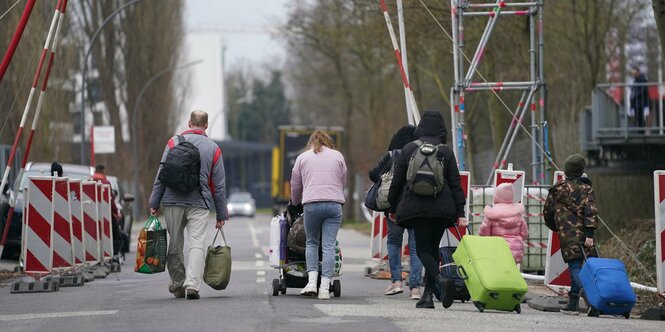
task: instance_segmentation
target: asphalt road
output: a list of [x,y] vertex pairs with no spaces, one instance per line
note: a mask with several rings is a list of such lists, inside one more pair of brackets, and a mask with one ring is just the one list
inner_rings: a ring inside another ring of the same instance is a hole
[[[439,303],[435,310],[415,309],[415,303],[405,294],[388,297],[381,294],[389,282],[364,278],[364,268],[369,265],[367,261],[369,238],[353,231],[341,230],[339,239],[344,257],[344,273],[342,277],[342,297],[325,301],[299,296],[299,289],[289,289],[286,295],[272,297],[271,282],[279,273],[268,266],[267,253],[270,216],[258,216],[254,218],[235,218],[224,228],[233,254],[233,273],[227,290],[216,291],[203,284],[200,300],[175,299],[167,290],[168,274],[146,275],[133,273],[134,254],[129,255],[121,273],[112,274],[106,279],[99,279],[82,287],[62,288],[59,292],[35,294],[9,294],[9,288],[0,288],[0,331],[268,331],[437,331],[546,331],[550,330],[567,331],[601,330],[606,331],[663,331],[663,323],[657,322],[608,317],[596,319],[583,316],[571,317],[556,313],[539,312],[523,305],[522,314],[495,312],[479,313],[472,304],[455,303],[451,309],[443,309]],[[214,235],[212,218],[208,237],[211,242]]]

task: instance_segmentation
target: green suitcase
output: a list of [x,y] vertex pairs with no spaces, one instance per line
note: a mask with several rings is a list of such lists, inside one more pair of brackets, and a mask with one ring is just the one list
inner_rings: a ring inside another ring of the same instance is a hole
[[453,256],[454,260],[458,266],[459,274],[463,278],[471,296],[472,301],[481,313],[486,309],[521,312],[520,304],[528,288],[515,262],[511,252],[505,240],[500,237],[491,237],[467,235],[463,237]]

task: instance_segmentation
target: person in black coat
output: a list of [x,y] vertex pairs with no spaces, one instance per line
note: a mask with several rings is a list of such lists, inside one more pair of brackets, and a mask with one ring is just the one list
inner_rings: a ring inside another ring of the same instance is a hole
[[[411,191],[406,184],[406,175],[410,160],[418,148],[418,144],[412,142],[404,146],[400,157],[396,160],[393,178],[390,189],[388,198],[391,208],[391,219],[397,220],[398,224],[407,228],[413,228],[415,233],[417,253],[425,268],[425,287],[421,300],[417,303],[416,308],[434,308],[432,293],[434,287],[439,287],[443,294],[441,300],[445,308],[451,307],[453,300],[453,280],[443,277],[439,272],[439,244],[446,228],[453,227],[457,221],[459,226],[466,226],[467,222],[464,216],[465,198],[462,190],[460,177],[455,156],[451,148],[445,145],[438,149],[437,158],[443,162],[445,184],[442,191],[433,196],[421,196]],[[422,119],[418,125],[414,135],[417,140],[435,145],[445,144],[447,139],[447,132],[443,118],[438,111],[429,110],[424,112]]]
[[[649,82],[648,81],[644,74],[640,72],[639,67],[635,66],[632,69],[631,73],[634,78],[634,84],[631,89],[630,106],[634,111],[636,122],[637,127],[645,127],[645,108],[649,108],[649,103],[648,86],[644,85]],[[641,131],[638,133],[642,133]]]
[[[400,226],[395,221],[389,220],[386,222],[388,230],[387,240],[388,258],[391,275],[391,285],[384,291],[384,295],[395,295],[403,292],[402,286],[402,276],[401,255],[403,239],[405,228]],[[400,155],[403,147],[414,140],[414,134],[416,127],[412,125],[407,125],[402,127],[393,135],[387,151],[373,168],[369,172],[370,179],[375,183],[381,180],[381,176],[392,168],[393,161],[397,159]],[[408,230],[408,242],[410,254],[410,258],[409,289],[410,293],[409,298],[413,300],[420,300],[421,296],[420,287],[422,279],[422,264],[418,258],[413,229]],[[388,212],[386,211],[386,217],[388,217]]]

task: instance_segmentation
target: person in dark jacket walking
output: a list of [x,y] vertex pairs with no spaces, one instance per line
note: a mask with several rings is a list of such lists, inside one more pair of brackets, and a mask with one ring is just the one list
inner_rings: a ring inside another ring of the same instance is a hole
[[441,298],[444,308],[451,307],[454,297],[453,290],[454,284],[453,280],[443,277],[439,271],[439,244],[446,228],[454,226],[457,220],[458,226],[466,226],[467,222],[464,216],[465,199],[461,186],[461,180],[455,157],[451,148],[445,145],[447,138],[447,132],[443,118],[438,111],[429,110],[424,112],[422,119],[418,125],[414,135],[417,140],[435,145],[444,144],[437,149],[437,158],[443,165],[445,184],[441,191],[432,196],[418,195],[407,186],[407,173],[409,162],[417,151],[419,144],[414,142],[405,145],[400,156],[396,161],[393,178],[388,197],[392,219],[397,220],[398,224],[404,227],[413,228],[416,240],[417,254],[425,268],[425,287],[420,301],[416,304],[416,308],[434,308],[433,299],[433,287],[441,288],[443,294]]
[[[402,245],[405,228],[398,225],[395,221],[387,220],[388,233],[387,240],[388,257],[391,275],[391,284],[389,288],[384,291],[384,295],[393,295],[402,293],[402,279],[401,256]],[[369,172],[370,179],[375,183],[381,180],[381,176],[392,168],[393,163],[401,154],[401,149],[408,143],[414,141],[414,134],[416,127],[411,125],[407,125],[400,128],[392,137],[388,150],[374,167]],[[417,255],[415,237],[413,229],[408,229],[408,242],[410,254],[410,269],[409,278],[410,300],[421,300],[420,286],[422,277],[422,264]],[[386,215],[388,218],[388,211]]]

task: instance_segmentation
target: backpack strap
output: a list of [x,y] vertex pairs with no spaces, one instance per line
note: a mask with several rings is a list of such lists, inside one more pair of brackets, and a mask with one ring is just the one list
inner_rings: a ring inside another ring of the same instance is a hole
[[178,144],[185,142],[186,142],[186,140],[184,136],[182,135],[178,135],[176,136],[178,139]]
[[419,139],[417,140],[414,141],[414,142],[417,146],[418,147],[419,147],[424,144],[424,141],[423,141]]

